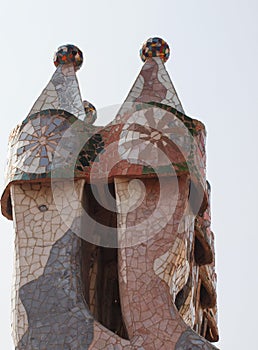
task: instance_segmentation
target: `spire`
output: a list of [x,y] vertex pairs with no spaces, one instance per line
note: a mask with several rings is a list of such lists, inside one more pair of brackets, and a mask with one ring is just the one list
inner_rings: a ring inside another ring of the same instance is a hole
[[173,84],[165,67],[164,63],[168,60],[170,53],[170,49],[167,43],[163,39],[155,37],[147,40],[143,45],[140,51],[141,59],[145,62],[143,67],[128,95],[120,111],[120,114],[126,110],[132,103],[142,102],[146,103],[151,102],[158,102],[172,107],[183,113],[184,111]]
[[[96,109],[89,101],[82,101],[78,83],[76,76],[76,71],[81,67],[83,60],[83,55],[79,48],[70,44],[59,47],[54,57],[54,63],[57,68],[48,84],[36,101],[28,115],[14,130],[10,136],[9,147],[10,156],[8,158],[8,163],[6,173],[6,187],[1,200],[2,211],[5,216],[11,219],[12,215],[10,196],[10,183],[17,181],[29,181],[53,177],[53,169],[55,169],[55,176],[63,177],[67,175],[67,167],[66,158],[73,159],[74,155],[74,148],[80,140],[77,133],[77,138],[72,138],[71,134],[64,136],[67,130],[78,130],[70,128],[73,123],[77,121],[77,127],[80,128],[80,135],[85,138],[85,131],[91,133],[95,130],[93,124],[97,118]],[[64,149],[59,148],[60,140],[67,140]]]
[[33,106],[28,116],[46,110],[53,109],[66,111],[80,119],[85,119],[85,112],[76,76],[76,71],[81,67],[83,60],[83,53],[75,46],[70,44],[59,47],[54,57],[54,63],[57,68],[50,81]]

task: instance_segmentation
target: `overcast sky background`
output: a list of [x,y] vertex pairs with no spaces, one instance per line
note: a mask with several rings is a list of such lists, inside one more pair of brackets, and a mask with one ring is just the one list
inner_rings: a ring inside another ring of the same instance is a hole
[[[148,0],[72,1],[2,0],[0,7],[1,52],[0,56],[1,72],[0,88],[1,92],[1,117],[0,142],[1,192],[4,185],[3,181],[7,150],[8,135],[13,127],[24,119],[55,70],[52,60],[54,52],[61,44],[73,43],[83,51],[85,59],[82,67],[77,74],[83,98],[91,102],[99,109],[106,106],[123,102],[142,66],[138,52],[143,42],[150,37],[159,36],[166,40],[171,48],[171,56],[166,66],[187,114],[205,123],[207,130],[208,179],[212,186],[212,228],[216,235],[216,247],[220,341],[217,345],[222,349],[229,350],[257,349],[257,318],[258,310],[256,298],[258,288],[257,219],[257,204],[258,192],[257,179],[258,163],[257,159],[258,141],[258,88],[258,0]],[[10,323],[10,294],[13,264],[13,245],[14,235],[11,222],[1,216],[0,273],[1,278],[0,309],[0,349],[13,350]]]

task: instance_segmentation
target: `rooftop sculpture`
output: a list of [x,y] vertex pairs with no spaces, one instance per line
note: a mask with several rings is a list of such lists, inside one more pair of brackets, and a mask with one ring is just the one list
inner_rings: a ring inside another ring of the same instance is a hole
[[206,180],[205,127],[201,122],[186,116],[173,84],[164,66],[171,53],[168,44],[160,38],[149,38],[140,51],[144,65],[125,101],[111,123],[103,127],[93,125],[98,115],[95,108],[89,101],[82,101],[76,74],[83,61],[83,53],[75,45],[65,45],[59,48],[54,59],[56,71],[24,121],[10,135],[6,185],[1,201],[2,214],[15,222],[15,280],[13,292],[13,335],[16,350],[97,349],[173,349],[177,350],[198,349],[217,349],[210,343],[218,341],[214,247],[214,236],[211,230],[210,215],[210,186]]

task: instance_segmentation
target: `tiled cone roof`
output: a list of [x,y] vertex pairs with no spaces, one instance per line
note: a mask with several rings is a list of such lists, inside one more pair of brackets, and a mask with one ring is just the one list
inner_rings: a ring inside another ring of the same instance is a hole
[[119,113],[123,113],[128,106],[133,103],[139,103],[158,102],[174,108],[178,111],[184,113],[184,111],[174,86],[166,69],[163,60],[159,57],[154,57],[146,60],[142,68],[140,73],[137,78],[126,99]]
[[60,47],[54,57],[54,62],[57,68],[48,84],[34,104],[28,116],[30,116],[36,113],[51,109],[62,110],[67,112],[82,120],[85,118],[85,113],[82,101],[79,87],[76,75],[76,70],[80,68],[83,59],[81,51],[73,45],[66,45]]

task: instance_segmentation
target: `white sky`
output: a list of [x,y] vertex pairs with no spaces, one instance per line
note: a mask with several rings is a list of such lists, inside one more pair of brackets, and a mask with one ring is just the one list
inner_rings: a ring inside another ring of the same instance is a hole
[[[166,65],[187,114],[205,123],[208,131],[207,149],[208,159],[208,178],[212,186],[212,226],[216,236],[220,341],[217,345],[226,350],[257,349],[257,315],[258,311],[256,296],[258,287],[257,220],[257,207],[258,187],[256,181],[258,166],[257,158],[258,138],[256,134],[258,127],[258,100],[257,95],[258,67],[258,2],[254,0],[163,0],[99,1],[22,0],[2,1],[0,11],[1,52],[0,56],[1,74],[1,123],[0,136],[1,144],[0,161],[2,190],[8,135],[12,128],[25,118],[36,99],[48,82],[55,69],[52,60],[53,54],[58,46],[68,43],[76,44],[83,51],[85,59],[78,76],[83,98],[89,100],[98,108],[123,102],[142,66],[138,53],[142,43],[151,36],[159,36],[167,40],[171,48],[171,57]],[[10,333],[10,295],[14,236],[11,222],[1,216],[0,221],[2,238],[0,246],[1,263],[0,268],[1,283],[0,314],[0,343],[2,349],[13,349]]]

